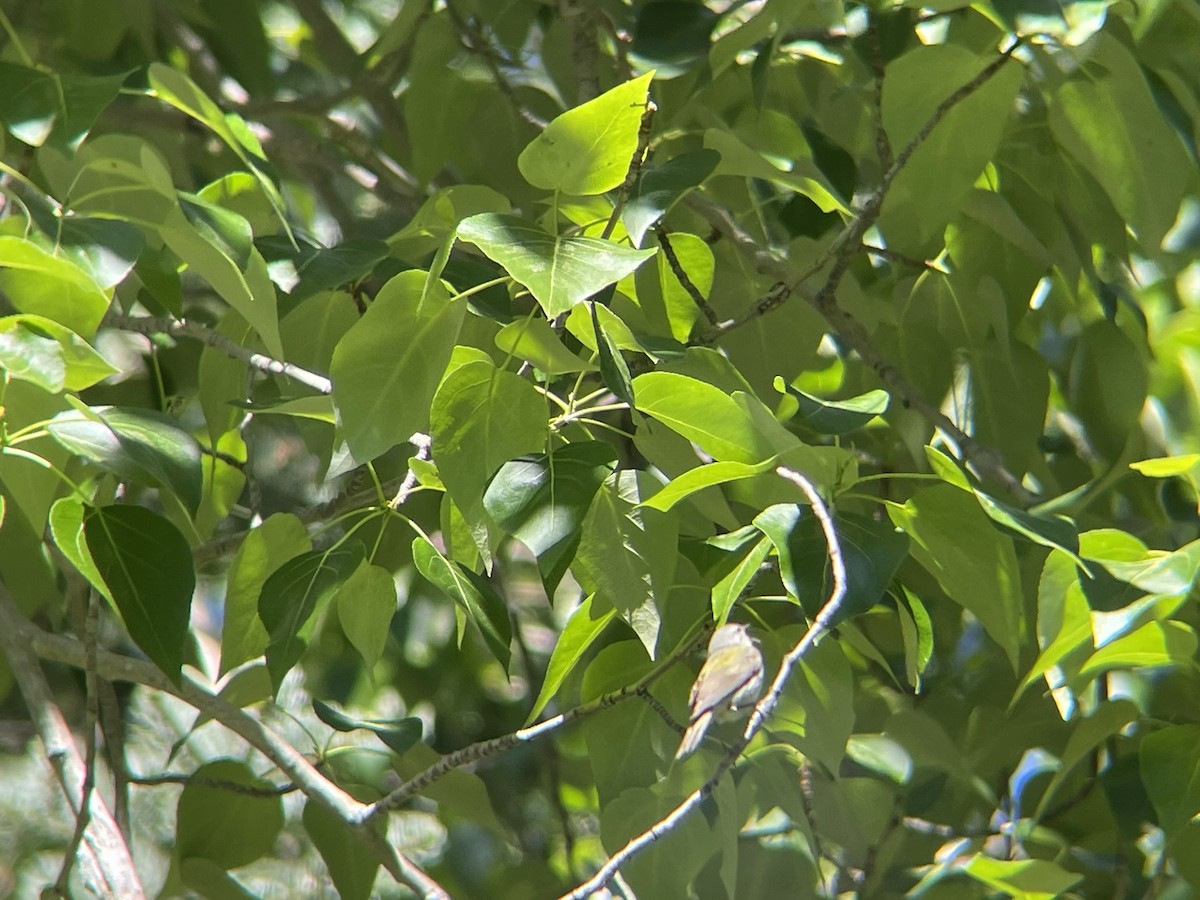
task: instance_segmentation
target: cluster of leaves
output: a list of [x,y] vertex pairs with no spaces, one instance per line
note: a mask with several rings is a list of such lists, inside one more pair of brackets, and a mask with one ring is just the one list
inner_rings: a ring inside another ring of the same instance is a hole
[[[136,680],[197,705],[195,729],[229,727],[249,743],[243,759],[189,754],[166,890],[240,897],[238,870],[273,852],[285,826],[316,846],[341,897],[370,896],[379,864],[426,896],[547,896],[569,888],[704,784],[709,804],[621,870],[637,896],[914,895],[928,897],[1156,895],[1200,885],[1196,607],[1198,473],[1200,18],[1187,0],[1138,5],[739,3],[493,0],[171,4],[50,0],[3,15],[0,305],[0,621],[17,621],[36,655],[85,669],[89,694],[104,680]],[[834,590],[830,553],[841,551],[848,575],[830,634],[805,656],[766,726],[715,784],[720,742],[675,763],[701,623],[750,621],[772,672]],[[301,684],[312,745],[284,748],[259,718]],[[829,503],[839,541],[831,548],[801,492],[775,470],[801,471]],[[11,651],[0,692],[36,704],[30,672]],[[405,840],[402,823],[433,810],[442,830],[424,844]],[[106,740],[118,795],[127,788],[120,747]],[[301,790],[304,812],[289,825],[280,794]],[[123,637],[84,621],[100,603]]]

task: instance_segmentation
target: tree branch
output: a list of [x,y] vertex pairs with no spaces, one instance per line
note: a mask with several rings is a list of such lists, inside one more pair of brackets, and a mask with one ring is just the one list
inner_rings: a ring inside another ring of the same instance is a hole
[[547,720],[500,737],[476,743],[444,756],[426,769],[364,809],[360,822],[365,823],[382,814],[398,807],[453,770],[496,756],[513,747],[540,739],[570,723],[596,713],[630,697],[642,695],[646,688],[680,660],[686,657],[707,637],[710,627],[700,629],[691,640],[687,640],[639,680],[616,691],[606,694]]
[[672,272],[701,312],[712,326],[717,326],[719,321],[716,313],[685,271],[672,246],[666,229],[659,225],[655,229],[657,238]]
[[[236,733],[273,763],[308,797],[320,803],[352,827],[362,820],[360,812],[364,806],[323,775],[292,745],[258,720],[209,691],[185,675],[177,687],[156,666],[144,661],[99,649],[96,655],[96,670],[100,676],[115,681],[135,682],[172,694]],[[75,640],[45,632],[22,616],[5,596],[0,595],[0,638],[13,661],[13,646],[18,652],[80,668],[86,666],[86,650]],[[388,844],[385,838],[369,827],[357,827],[354,832],[396,879],[429,900],[449,900],[446,891],[416,865]],[[93,817],[105,808],[93,801]],[[103,896],[131,896],[117,891]]]
[[110,313],[104,319],[102,326],[146,335],[163,334],[193,338],[218,349],[227,355],[263,372],[286,376],[324,394],[331,394],[332,384],[329,378],[288,363],[251,351],[212,329],[200,324],[167,316],[161,317],[133,316]]
[[875,13],[869,13],[867,31],[865,35],[873,78],[873,100],[876,123],[875,133],[877,154],[883,171],[888,171],[893,163],[893,155],[889,137],[884,126],[883,117],[883,93],[885,70]]
[[[78,847],[82,873],[90,888],[99,896],[129,898],[141,898],[145,896],[128,847],[101,796],[94,791],[87,794],[87,813],[84,812],[84,784],[86,780],[84,765],[69,727],[55,701],[39,665],[25,629],[27,623],[4,588],[0,584],[0,644],[44,747],[46,755],[68,802],[76,816],[89,820]],[[77,644],[78,650],[75,666],[86,668],[86,650]]]
[[91,590],[85,589],[82,597],[84,609],[76,614],[85,647],[85,671],[86,723],[85,742],[84,775],[75,829],[54,888],[61,897],[68,897],[71,870],[90,820],[91,799],[95,788],[95,776],[99,711],[99,690],[95,656],[99,613],[97,604]]
[[469,51],[482,59],[489,70],[498,89],[504,94],[520,117],[526,122],[539,130],[545,129],[548,122],[522,104],[517,97],[514,88],[501,68],[501,63],[508,64],[507,60],[497,52],[486,35],[474,19],[467,20],[457,11],[455,4],[448,1],[445,6],[459,31],[464,44]]
[[593,0],[559,0],[559,14],[567,22],[571,37],[571,57],[575,67],[577,86],[576,104],[581,104],[597,97],[600,93],[597,69],[599,53],[596,37],[597,23]]
[[[863,326],[836,303],[835,294],[855,255],[862,250],[862,238],[879,217],[886,194],[912,155],[954,107],[979,89],[1005,65],[1021,42],[1017,40],[969,81],[945,98],[910,142],[899,153],[876,189],[816,262],[797,279],[783,259],[763,248],[735,222],[729,211],[693,193],[685,201],[754,262],[758,272],[776,277],[790,293],[799,294],[824,317],[832,329],[876,374],[888,390],[900,398],[906,408],[913,408],[955,443],[963,457],[983,475],[999,482],[1021,505],[1028,505],[1031,498],[1016,475],[1009,471],[998,453],[970,436],[918,392],[875,348]],[[774,293],[739,317],[723,323],[700,337],[700,343],[715,343],[726,334],[778,306],[784,298]],[[827,276],[814,294],[803,282],[832,263]]]
[[612,212],[601,234],[602,239],[608,239],[614,230],[631,191],[641,171],[647,152],[654,117],[657,107],[653,101],[647,99],[640,122],[635,149],[631,157],[624,180],[617,190],[617,195]]
[[615,876],[623,865],[677,826],[709,796],[726,772],[731,768],[774,710],[779,701],[793,668],[828,630],[843,601],[846,591],[845,567],[838,537],[826,505],[810,481],[798,472],[781,467],[776,472],[800,488],[807,498],[821,526],[832,567],[832,590],[815,619],[800,640],[784,657],[769,689],[755,706],[742,735],[725,754],[708,780],[685,798],[669,813],[648,829],[631,839],[590,878],[563,896],[559,900],[581,900],[598,892]]

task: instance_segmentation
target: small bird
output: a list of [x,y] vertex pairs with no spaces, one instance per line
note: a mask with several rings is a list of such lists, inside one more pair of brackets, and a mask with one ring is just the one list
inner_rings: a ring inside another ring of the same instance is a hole
[[714,717],[720,720],[737,717],[739,711],[743,712],[757,701],[763,687],[763,658],[744,624],[727,623],[716,630],[710,639],[706,659],[692,687],[690,698],[690,722],[674,758],[683,759],[698,747]]

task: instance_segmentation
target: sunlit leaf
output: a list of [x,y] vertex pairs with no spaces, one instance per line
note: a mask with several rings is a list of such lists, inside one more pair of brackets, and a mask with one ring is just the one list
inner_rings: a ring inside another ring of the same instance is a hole
[[552,235],[518,216],[485,213],[467,218],[459,226],[457,236],[476,245],[491,259],[503,266],[513,278],[528,288],[549,318],[556,317],[627,275],[655,254],[656,250],[637,250],[624,247],[610,241],[592,237]]

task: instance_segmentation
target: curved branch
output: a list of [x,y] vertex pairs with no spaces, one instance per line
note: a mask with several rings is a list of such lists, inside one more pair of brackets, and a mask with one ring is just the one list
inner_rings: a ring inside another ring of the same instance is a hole
[[547,720],[500,737],[475,743],[445,756],[365,809],[359,821],[364,823],[388,811],[396,808],[451,771],[495,756],[520,744],[534,741],[572,722],[606,709],[627,698],[644,694],[646,688],[670,668],[693,651],[707,636],[711,623],[663,659],[639,680],[616,691],[606,694]]
[[[96,650],[96,674],[109,680],[139,683],[171,694],[210,716],[241,737],[278,767],[308,797],[322,804],[352,827],[362,820],[361,811],[364,806],[323,775],[291,744],[258,720],[209,691],[185,675],[180,685],[174,685],[156,666],[141,660],[104,650]],[[73,639],[45,632],[23,617],[4,595],[0,595],[0,639],[14,660],[12,649],[78,668],[86,667],[86,649]],[[397,880],[428,900],[449,900],[446,891],[415,864],[388,844],[385,838],[370,827],[354,828],[357,836]],[[96,817],[98,809],[94,802],[92,813]],[[127,896],[119,891],[110,896]]]
[[802,638],[784,657],[769,689],[755,707],[741,737],[731,746],[707,781],[681,801],[673,810],[648,829],[631,839],[591,877],[558,900],[581,900],[596,893],[617,875],[621,866],[673,829],[698,807],[712,792],[723,776],[734,764],[776,707],[794,667],[828,630],[844,599],[846,592],[846,572],[839,540],[827,507],[811,482],[804,476],[793,470],[782,467],[776,470],[779,475],[799,487],[807,498],[821,526],[832,567],[832,591]]
[[[76,846],[85,880],[98,896],[140,898],[145,896],[127,844],[98,791],[86,789],[87,773],[70,728],[53,698],[25,631],[26,621],[0,584],[0,644],[41,739],[50,764],[82,831]],[[77,644],[76,667],[88,669],[87,650]]]
[[249,350],[214,330],[198,323],[166,316],[162,317],[132,316],[111,313],[105,317],[102,326],[146,335],[163,334],[193,338],[220,350],[232,358],[247,363],[251,367],[270,374],[284,375],[324,394],[332,393],[332,381],[326,377],[286,362]]
[[[965,461],[973,465],[981,474],[1003,485],[1018,502],[1027,506],[1031,498],[1016,475],[1007,469],[999,452],[975,440],[931,403],[875,348],[862,325],[836,303],[836,292],[854,257],[863,250],[863,238],[879,217],[886,194],[915,152],[954,107],[973,94],[1004,67],[1020,44],[1019,37],[974,77],[943,100],[923,126],[895,158],[881,182],[816,262],[797,279],[785,261],[762,246],[733,220],[731,212],[693,193],[684,201],[755,263],[757,271],[777,279],[788,294],[800,294],[828,323],[834,332],[873,370],[888,390],[898,396],[906,407],[914,409],[932,425],[946,434],[957,446]],[[777,289],[740,316],[718,325],[698,340],[710,345],[731,331],[771,311],[783,302],[783,293]],[[830,265],[824,282],[814,293],[803,283]]]

